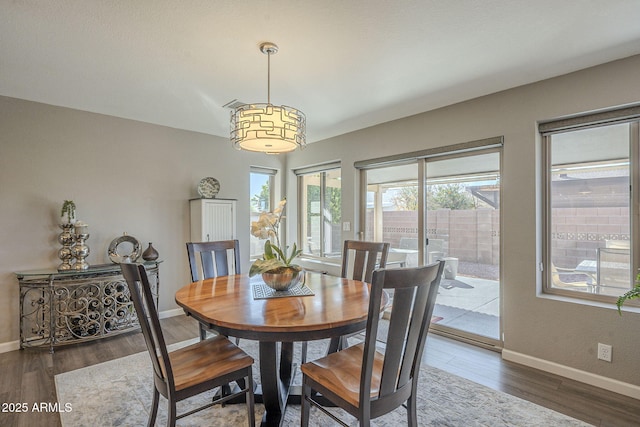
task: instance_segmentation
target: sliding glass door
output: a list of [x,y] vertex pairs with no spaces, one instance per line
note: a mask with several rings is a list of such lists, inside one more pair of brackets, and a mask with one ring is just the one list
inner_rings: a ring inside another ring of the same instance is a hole
[[500,316],[500,152],[490,152],[426,161],[426,233],[429,244],[426,257],[430,261],[441,259],[445,261],[445,269],[434,311],[435,327],[445,332],[474,338],[489,343],[500,342],[501,335]]
[[389,242],[391,247],[389,266],[418,266],[444,259],[445,267],[432,322],[434,330],[450,335],[497,347],[501,347],[500,293],[500,149],[491,148],[472,152],[413,159],[407,162],[367,168],[364,172],[366,195],[363,235],[364,240]]

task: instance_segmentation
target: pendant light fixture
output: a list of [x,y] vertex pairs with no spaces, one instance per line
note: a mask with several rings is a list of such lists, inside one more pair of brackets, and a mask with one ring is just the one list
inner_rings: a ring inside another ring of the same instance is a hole
[[278,52],[278,47],[274,43],[267,42],[260,44],[260,51],[268,56],[267,92],[267,103],[247,104],[238,106],[231,112],[231,133],[230,138],[235,148],[244,150],[274,154],[289,152],[306,145],[305,129],[306,125],[306,117],[302,112],[292,107],[272,105],[270,99],[270,56]]

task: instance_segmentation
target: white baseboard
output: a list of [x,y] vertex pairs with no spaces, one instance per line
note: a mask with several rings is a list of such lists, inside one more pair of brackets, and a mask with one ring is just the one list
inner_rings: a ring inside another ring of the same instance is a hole
[[[20,344],[19,339],[15,341],[0,343],[0,354],[3,353],[20,349]],[[184,310],[180,308],[163,311],[159,313],[159,318],[162,319],[182,315],[184,314]]]
[[503,359],[541,370],[604,389],[640,400],[640,386],[605,377],[552,362],[509,350],[503,349],[502,354]]
[[186,314],[182,308],[175,308],[177,309],[173,309],[164,311],[158,313],[159,318],[162,319],[177,316]]
[[21,341],[17,340],[16,341],[12,341],[8,342],[0,343],[0,353],[3,353],[15,350],[18,350],[20,347],[20,342]]

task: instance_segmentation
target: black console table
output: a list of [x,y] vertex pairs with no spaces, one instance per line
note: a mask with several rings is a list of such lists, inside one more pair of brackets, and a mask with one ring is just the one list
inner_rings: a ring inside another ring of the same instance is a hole
[[[32,270],[15,273],[18,279],[20,288],[20,348],[35,347],[48,347],[52,353],[53,347],[103,338],[140,328],[126,282],[123,278],[118,264],[93,265],[87,270],[82,271]],[[159,289],[159,262],[144,262],[157,306]]]

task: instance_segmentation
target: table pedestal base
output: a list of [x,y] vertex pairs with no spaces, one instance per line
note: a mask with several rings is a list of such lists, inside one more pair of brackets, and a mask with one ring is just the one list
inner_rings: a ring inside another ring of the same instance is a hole
[[[261,378],[260,384],[256,384],[254,391],[255,403],[264,403],[265,413],[261,422],[261,426],[281,426],[283,422],[286,406],[290,404],[300,405],[302,401],[302,386],[291,384],[298,366],[292,363],[293,351],[293,343],[289,342],[281,343],[280,357],[278,359],[278,343],[262,341],[259,343],[260,353],[260,360]],[[339,337],[331,340],[329,347],[329,352],[334,352],[338,345]],[[227,404],[245,403],[244,394],[234,399],[229,400]],[[321,395],[313,398],[325,406],[334,406],[330,401],[323,399]],[[239,387],[235,384],[231,384],[232,392]]]

